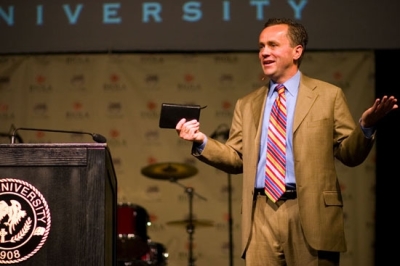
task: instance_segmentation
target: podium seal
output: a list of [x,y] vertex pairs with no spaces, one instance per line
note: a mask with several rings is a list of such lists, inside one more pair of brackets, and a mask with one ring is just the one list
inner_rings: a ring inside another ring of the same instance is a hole
[[46,201],[42,194],[33,186],[25,181],[17,179],[7,178],[2,178],[0,181],[0,264],[10,264],[19,263],[28,259],[38,252],[46,241],[50,231],[51,221],[50,211]]

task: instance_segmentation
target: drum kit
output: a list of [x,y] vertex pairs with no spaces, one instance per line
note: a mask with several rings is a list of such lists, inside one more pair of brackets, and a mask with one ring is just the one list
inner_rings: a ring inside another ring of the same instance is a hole
[[[117,205],[117,254],[118,266],[140,266],[145,265],[160,266],[164,266],[168,265],[168,253],[166,247],[162,244],[151,240],[147,233],[147,229],[151,224],[149,216],[145,208],[136,204],[123,203]],[[195,259],[193,256],[193,235],[196,227],[208,227],[213,226],[213,221],[194,219],[192,210],[193,202],[193,196],[195,195],[204,200],[207,199],[196,193],[192,187],[186,187],[177,181],[194,175],[198,172],[195,167],[181,163],[158,163],[142,168],[141,172],[146,177],[159,180],[167,180],[176,184],[184,188],[189,197],[189,219],[170,221],[165,224],[172,226],[185,226],[189,237],[189,245],[188,266],[194,266]]]

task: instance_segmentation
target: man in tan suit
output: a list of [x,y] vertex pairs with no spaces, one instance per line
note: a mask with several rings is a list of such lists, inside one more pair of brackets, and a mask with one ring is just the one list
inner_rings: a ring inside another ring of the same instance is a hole
[[[266,78],[266,85],[239,99],[236,104],[228,139],[225,144],[209,138],[200,131],[200,124],[197,120],[187,121],[183,119],[177,124],[176,129],[181,138],[193,142],[192,154],[198,159],[227,173],[236,174],[243,173],[242,208],[242,256],[248,266],[300,266],[339,265],[340,253],[346,251],[343,214],[343,201],[335,168],[335,158],[348,166],[356,166],[363,162],[368,155],[374,143],[377,122],[391,111],[398,108],[397,99],[393,96],[376,99],[373,105],[362,114],[360,120],[355,122],[349,110],[344,94],[341,89],[331,84],[305,76],[299,68],[308,40],[307,32],[301,24],[288,19],[269,19],[259,37],[259,59]],[[267,196],[264,189],[268,123],[272,105],[278,93],[274,89],[279,84],[283,84],[285,88],[287,116],[286,131],[285,193],[276,202]]]

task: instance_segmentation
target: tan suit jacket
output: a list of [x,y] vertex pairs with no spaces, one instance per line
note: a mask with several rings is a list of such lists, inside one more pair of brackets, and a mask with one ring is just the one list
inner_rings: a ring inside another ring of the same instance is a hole
[[[302,75],[294,114],[293,135],[293,145],[295,172],[300,218],[305,237],[309,245],[317,250],[344,252],[346,248],[343,214],[343,201],[335,167],[335,158],[350,167],[356,166],[363,162],[368,155],[373,145],[375,136],[369,139],[365,137],[358,123],[355,123],[347,104],[344,94],[341,89],[331,84]],[[253,197],[260,145],[260,140],[263,117],[262,116],[267,97],[268,87],[264,86],[239,99],[236,104],[232,121],[229,138],[224,144],[210,138],[200,156],[193,151],[193,155],[205,163],[232,174],[243,174],[242,201],[242,257],[244,257],[251,230]]]

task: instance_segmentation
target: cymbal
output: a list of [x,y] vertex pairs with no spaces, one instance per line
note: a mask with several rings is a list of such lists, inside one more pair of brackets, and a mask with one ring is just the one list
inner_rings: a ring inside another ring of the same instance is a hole
[[158,179],[164,179],[168,180],[172,178],[175,179],[181,179],[190,177],[197,174],[198,170],[193,166],[181,163],[173,163],[160,163],[152,164],[146,167],[142,168],[141,173],[146,176],[151,178]]
[[[195,227],[209,227],[214,226],[214,223],[212,221],[206,220],[197,219],[193,219],[192,222]],[[167,225],[180,226],[186,226],[190,224],[190,222],[187,218],[187,220],[180,220],[170,221],[166,223]]]

